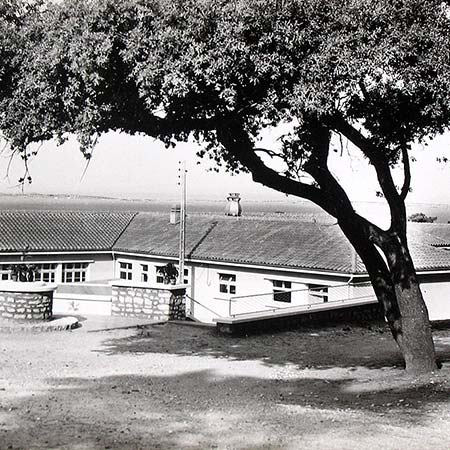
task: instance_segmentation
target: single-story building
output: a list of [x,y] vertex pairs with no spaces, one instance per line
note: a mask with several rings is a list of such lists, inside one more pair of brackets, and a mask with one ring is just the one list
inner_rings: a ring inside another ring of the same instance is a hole
[[[186,313],[195,320],[211,324],[215,318],[256,312],[301,307],[361,298],[375,299],[364,266],[336,224],[306,222],[294,217],[233,217],[193,214],[186,217],[184,282],[186,286]],[[115,307],[111,294],[111,285],[141,288],[164,285],[159,269],[169,262],[178,263],[180,236],[179,222],[175,214],[122,212],[52,211],[2,211],[0,215],[0,280],[11,279],[10,265],[19,263],[22,259],[37,266],[40,280],[58,284],[54,300],[54,311],[62,313],[97,314],[146,314],[138,308],[127,311]],[[450,241],[450,224],[410,224],[409,241],[431,320],[450,320]]]

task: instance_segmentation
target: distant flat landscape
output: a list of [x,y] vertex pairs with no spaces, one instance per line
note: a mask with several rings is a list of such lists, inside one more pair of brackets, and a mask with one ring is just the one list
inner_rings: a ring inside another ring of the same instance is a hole
[[[163,201],[151,199],[125,199],[101,197],[54,195],[0,195],[0,208],[4,210],[10,209],[25,210],[41,209],[56,210],[81,210],[104,211],[128,211],[151,212],[169,212],[171,207],[180,202],[174,201]],[[242,199],[243,212],[250,215],[259,214],[324,214],[316,205],[303,201],[288,201],[284,202],[272,201],[253,201]],[[203,213],[220,214],[225,212],[227,201],[223,200],[188,200],[187,210],[192,213]]]
[[[171,207],[176,204],[177,200],[163,201],[155,199],[126,199],[102,197],[59,195],[50,195],[30,194],[16,195],[0,194],[0,210],[73,210],[108,211],[165,212],[169,213]],[[311,202],[288,198],[284,201],[277,201],[249,200],[243,196],[242,201],[243,215],[282,216],[292,217],[297,216],[308,220],[327,221],[334,220]],[[446,223],[450,221],[450,204],[438,204],[412,203],[407,205],[408,214],[422,212],[429,216],[437,217],[437,223]],[[188,213],[203,214],[224,214],[226,207],[226,199],[220,200],[192,200],[188,199],[187,208]],[[359,213],[372,220],[388,223],[386,219],[387,215],[387,210],[383,202],[355,202],[355,207]]]

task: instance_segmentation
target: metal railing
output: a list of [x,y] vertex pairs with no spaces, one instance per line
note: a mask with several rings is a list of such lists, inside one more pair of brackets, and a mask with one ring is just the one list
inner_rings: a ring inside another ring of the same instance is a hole
[[[209,308],[200,302],[196,300],[190,296],[186,294],[185,296],[186,298],[187,299],[203,308],[207,311],[213,314],[213,317],[222,317],[221,315]],[[195,317],[191,315],[193,319]]]
[[334,306],[338,304],[366,302],[369,303],[375,301],[376,297],[370,282],[350,284],[348,283],[332,286],[315,286],[311,288],[306,288],[290,290],[275,288],[270,292],[265,293],[230,297],[228,307],[228,316],[234,317],[246,314],[251,314],[265,312],[287,311],[300,309],[303,310],[319,310]]

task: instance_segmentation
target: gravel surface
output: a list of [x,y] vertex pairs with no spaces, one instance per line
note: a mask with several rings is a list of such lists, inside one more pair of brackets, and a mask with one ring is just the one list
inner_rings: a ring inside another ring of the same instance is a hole
[[386,330],[342,327],[287,332],[243,338],[218,337],[211,328],[174,324],[165,324],[129,329],[93,332],[83,328],[65,332],[32,333],[28,332],[0,333],[0,449],[311,449],[450,449],[450,330],[435,331],[436,346],[444,367],[437,373],[424,379],[412,379],[405,376],[395,344]]

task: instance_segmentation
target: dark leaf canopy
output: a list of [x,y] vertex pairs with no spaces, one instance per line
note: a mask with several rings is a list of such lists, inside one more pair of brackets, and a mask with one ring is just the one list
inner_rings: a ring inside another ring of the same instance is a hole
[[[68,133],[77,133],[83,150],[88,154],[99,134],[112,130],[149,134],[170,144],[174,140],[185,140],[191,135],[217,149],[216,128],[239,122],[253,141],[263,127],[276,125],[281,121],[296,121],[301,127],[311,115],[332,124],[336,117],[363,130],[364,136],[392,162],[397,159],[402,145],[444,131],[450,123],[450,17],[448,4],[442,1],[420,0],[383,1],[375,0],[217,0],[67,0],[60,3],[44,3],[21,21],[10,20],[16,16],[4,13],[0,22],[2,37],[11,36],[10,27],[20,31],[21,40],[2,39],[1,53],[5,62],[13,54],[15,63],[4,63],[0,70],[4,95],[0,98],[0,127],[15,149],[23,150],[29,143],[54,138],[64,140]],[[292,158],[299,157],[291,148],[303,147],[302,132],[285,137]],[[216,155],[218,160],[225,159],[235,168],[234,157],[221,148]],[[25,4],[17,0],[6,9],[19,11]]]

